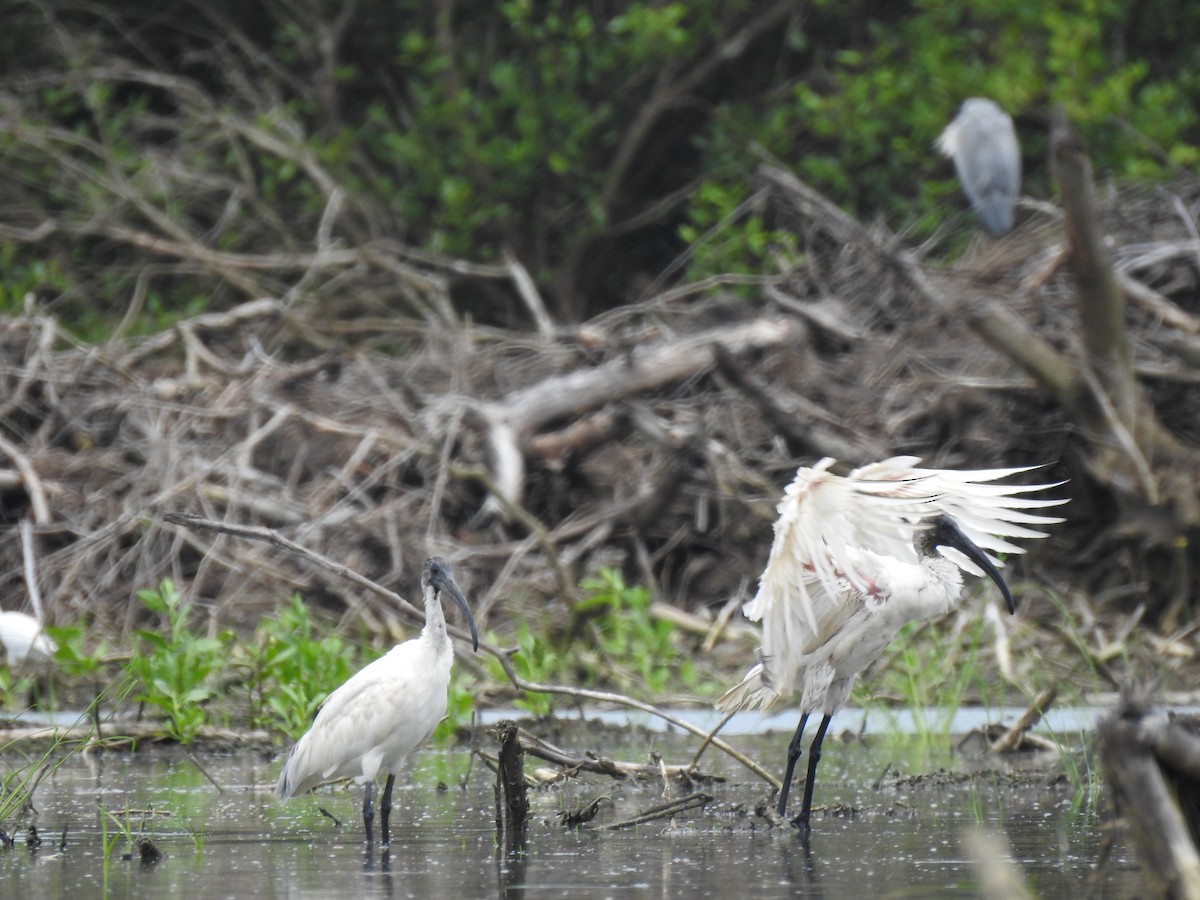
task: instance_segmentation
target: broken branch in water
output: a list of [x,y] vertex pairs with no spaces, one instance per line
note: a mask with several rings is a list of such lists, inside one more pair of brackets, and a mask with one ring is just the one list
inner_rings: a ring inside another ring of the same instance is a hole
[[704,793],[698,792],[683,798],[658,805],[630,818],[614,823],[599,826],[597,830],[614,830],[643,824],[663,818],[670,818],[680,813],[694,808],[701,807],[713,800],[712,796]]
[[526,833],[529,807],[527,795],[527,782],[524,772],[522,747],[518,736],[519,730],[514,721],[506,720],[497,724],[494,732],[500,744],[497,760],[495,792],[497,836],[498,847],[507,855],[524,851],[526,844]]
[[1029,737],[1027,733],[1042,717],[1057,697],[1057,685],[1054,685],[1040,693],[1033,703],[1011,728],[990,744],[989,751],[995,753],[1001,753],[1010,752],[1019,748],[1024,740]]
[[628,778],[647,780],[664,777],[674,781],[688,782],[697,781],[708,783],[725,781],[723,777],[701,773],[692,763],[686,766],[670,765],[659,762],[645,764],[617,761],[591,754],[583,756],[563,750],[523,729],[519,729],[521,747],[526,753],[563,767],[565,775],[573,775],[581,771],[605,775],[621,780]]

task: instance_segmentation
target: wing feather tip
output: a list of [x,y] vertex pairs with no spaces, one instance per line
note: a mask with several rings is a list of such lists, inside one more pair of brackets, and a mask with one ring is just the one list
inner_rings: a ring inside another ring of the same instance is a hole
[[732,712],[747,709],[767,709],[779,699],[779,693],[763,681],[761,665],[756,665],[746,676],[743,681],[722,695],[716,702],[715,707],[722,712]]

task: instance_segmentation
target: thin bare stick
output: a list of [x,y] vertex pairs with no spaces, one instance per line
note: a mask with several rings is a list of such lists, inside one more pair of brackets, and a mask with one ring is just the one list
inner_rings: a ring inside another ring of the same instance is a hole
[[1040,720],[1057,697],[1057,685],[1055,684],[1040,693],[1026,711],[1018,719],[1016,723],[990,745],[989,750],[995,753],[1010,752],[1018,747],[1024,734]]
[[22,546],[24,576],[31,605],[34,611],[34,617],[39,624],[44,623],[40,590],[37,583],[37,579],[32,524],[27,517],[23,517],[20,522],[20,531]]
[[511,251],[506,249],[505,259],[511,273],[511,277],[519,295],[531,313],[540,335],[547,340],[554,336],[555,328],[534,282],[527,270],[519,260]]
[[9,457],[20,474],[22,482],[28,494],[35,523],[39,525],[49,524],[50,520],[50,513],[45,489],[29,458],[22,453],[19,448],[0,436],[0,453]]
[[658,805],[630,818],[598,827],[597,830],[614,830],[644,824],[659,819],[672,817],[680,813],[694,808],[701,807],[713,800],[712,796],[704,793],[698,792],[683,798]]

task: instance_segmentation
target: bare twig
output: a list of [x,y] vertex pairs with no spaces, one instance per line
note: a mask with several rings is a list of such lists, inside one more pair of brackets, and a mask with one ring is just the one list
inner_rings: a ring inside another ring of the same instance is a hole
[[21,476],[21,481],[28,495],[35,524],[43,525],[50,523],[50,511],[45,488],[31,461],[19,448],[0,436],[0,452],[9,458]]
[[990,752],[997,753],[1009,752],[1017,748],[1026,732],[1039,722],[1057,697],[1057,685],[1053,685],[1040,693],[1023,715],[1000,737],[993,741],[989,748]]
[[32,525],[29,519],[23,517],[20,522],[20,533],[21,537],[24,575],[28,594],[33,611],[33,615],[39,624],[44,623],[41,594],[38,584],[35,547]]
[[660,819],[673,817],[685,811],[703,806],[712,801],[712,796],[701,792],[697,792],[682,798],[654,806],[630,818],[617,822],[599,826],[597,830],[615,830],[644,824]]

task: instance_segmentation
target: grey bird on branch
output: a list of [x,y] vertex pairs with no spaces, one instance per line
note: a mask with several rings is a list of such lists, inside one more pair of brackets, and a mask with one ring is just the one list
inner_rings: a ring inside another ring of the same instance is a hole
[[352,676],[324,701],[311,726],[289,753],[275,788],[281,802],[326,782],[350,777],[364,785],[363,818],[368,846],[373,840],[373,783],[379,772],[388,775],[380,806],[383,846],[390,844],[389,824],[395,775],[412,752],[429,738],[445,713],[453,653],[439,596],[448,593],[465,615],[475,651],[479,649],[476,624],[463,593],[454,580],[449,564],[437,556],[424,563],[422,578],[426,623],[420,635],[399,645]]
[[1012,614],[1016,604],[997,567],[1002,564],[987,552],[1023,553],[1009,538],[1038,538],[1046,535],[1028,526],[1055,524],[1063,519],[1028,512],[1067,501],[1024,496],[1062,484],[996,485],[991,482],[1029,470],[1020,468],[957,471],[920,468],[917,457],[895,457],[854,470],[844,478],[828,471],[835,461],[827,457],[812,468],[800,468],[780,503],[772,548],[756,595],[743,609],[749,619],[763,622],[760,661],[717,702],[718,709],[765,708],[800,689],[800,721],[789,746],[786,770],[776,809],[783,816],[808,717],[818,710],[823,716],[810,748],[803,806],[793,823],[807,835],[820,748],[832,716],[844,705],[856,677],[879,656],[905,624],[945,615],[959,604],[963,572],[992,577]]
[[1021,173],[1020,149],[1011,117],[993,101],[982,98],[972,98],[965,101],[954,120],[947,126],[938,139],[937,146],[942,153],[953,160],[962,186],[985,230],[994,237],[1005,234],[1013,227],[1015,206],[1019,194]]

